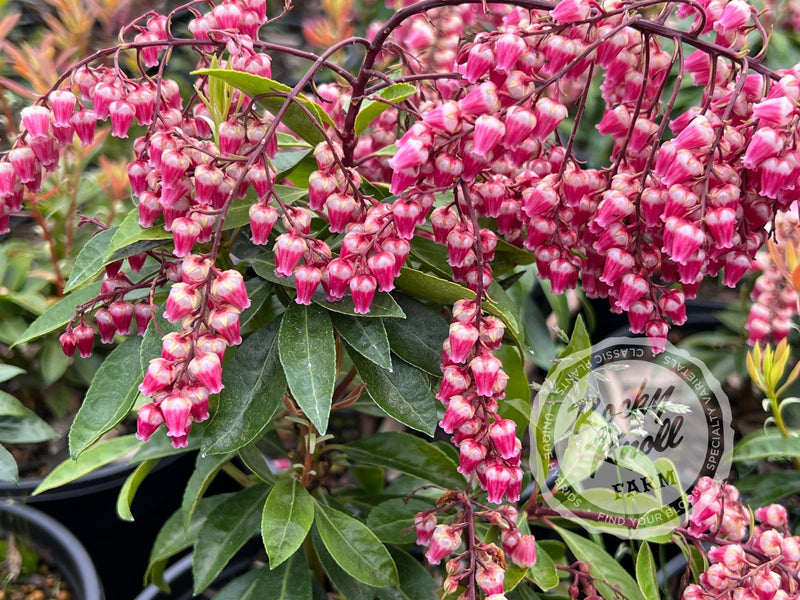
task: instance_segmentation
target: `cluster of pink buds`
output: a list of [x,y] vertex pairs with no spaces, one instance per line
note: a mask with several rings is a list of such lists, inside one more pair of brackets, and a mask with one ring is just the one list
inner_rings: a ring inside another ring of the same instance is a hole
[[[443,560],[457,552],[462,545],[462,535],[470,535],[467,525],[469,519],[478,517],[498,526],[501,532],[500,539],[502,549],[493,543],[487,543],[477,538],[466,541],[469,550],[457,554],[446,562],[446,578],[443,585],[444,591],[448,594],[454,593],[465,578],[471,577],[487,597],[496,600],[502,600],[508,559],[520,568],[526,569],[534,566],[537,558],[535,538],[530,534],[523,534],[517,526],[518,511],[510,506],[504,506],[496,510],[474,503],[462,495],[451,493],[443,496],[438,502],[437,508],[418,513],[414,520],[418,546],[428,547],[424,556],[430,564],[437,565]],[[450,523],[440,523],[437,514],[456,508],[457,513]],[[475,561],[468,559],[471,552]]]
[[774,238],[771,252],[764,250],[758,252],[754,266],[760,273],[754,283],[751,295],[753,302],[749,312],[746,327],[748,334],[748,343],[754,345],[758,343],[765,344],[771,341],[776,343],[787,337],[792,327],[793,321],[798,311],[798,293],[792,280],[792,274],[788,272],[785,258],[775,256],[774,252],[783,253],[790,249],[800,249],[800,240],[798,216],[795,210],[777,212],[774,222]]
[[797,597],[800,592],[800,579],[797,574],[800,563],[800,537],[791,535],[788,528],[786,507],[776,504],[756,509],[753,514],[757,524],[745,540],[745,533],[751,522],[750,510],[743,506],[734,487],[726,484],[721,485],[705,477],[698,482],[690,498],[692,505],[688,530],[696,535],[707,534],[713,535],[718,544],[706,552],[711,566],[700,576],[700,583],[687,586],[682,595],[683,600],[735,599],[740,600],[786,600]]
[[181,324],[179,330],[163,336],[161,356],[151,360],[139,390],[145,395],[151,397],[152,401],[141,406],[138,412],[137,437],[145,442],[164,423],[167,429],[167,434],[176,448],[185,447],[192,422],[201,422],[208,418],[209,396],[220,392],[223,388],[221,366],[227,346],[241,344],[239,313],[251,304],[241,274],[234,270],[220,271],[211,265],[210,260],[193,254],[180,263],[180,281],[172,285],[163,315],[169,322]]
[[504,330],[503,322],[491,315],[482,314],[476,302],[469,300],[460,300],[455,305],[448,339],[444,342],[442,357],[443,379],[437,397],[447,406],[440,427],[447,433],[452,434],[452,441],[459,448],[460,460],[459,471],[467,477],[476,480],[487,493],[489,503],[516,502],[520,496],[523,472],[520,467],[521,443],[517,437],[515,423],[498,415],[498,400],[504,398],[507,379],[500,360],[492,354],[501,346]]

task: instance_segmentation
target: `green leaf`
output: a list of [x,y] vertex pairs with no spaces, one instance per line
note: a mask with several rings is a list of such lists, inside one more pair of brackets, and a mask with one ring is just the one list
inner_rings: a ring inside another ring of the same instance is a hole
[[9,443],[38,443],[57,438],[58,434],[40,417],[34,412],[26,407],[18,400],[6,392],[0,391],[0,442]]
[[435,593],[440,587],[427,570],[413,557],[409,553],[394,547],[389,547],[389,551],[398,568],[398,572],[402,574],[398,588],[382,588],[378,590],[378,595],[382,597],[382,593],[387,591],[399,593],[399,597],[391,595],[388,600],[433,600],[438,597]]
[[168,560],[173,556],[192,546],[198,538],[201,529],[208,515],[218,506],[227,500],[233,494],[220,494],[203,499],[198,506],[189,527],[185,528],[183,524],[182,511],[179,509],[170,516],[160,529],[152,546],[148,566],[145,575],[145,581],[151,581],[167,593],[169,589],[163,578],[163,570]]
[[14,483],[12,484],[19,485],[19,474],[16,460],[12,454],[4,447],[0,445],[0,481]]
[[0,382],[5,382],[20,374],[25,373],[25,370],[16,366],[4,364],[0,364]]
[[21,417],[36,416],[35,413],[23,405],[18,399],[4,391],[0,391],[0,417]]
[[203,440],[203,452],[210,454],[226,453],[240,449],[255,439],[268,423],[280,406],[287,384],[279,358],[278,343],[281,320],[275,319],[249,336],[235,352],[234,359],[227,364],[223,373],[224,387],[219,399],[219,406],[209,422]]
[[[165,230],[161,227],[156,227],[144,228],[139,225],[139,212],[137,207],[127,214],[116,230],[108,245],[105,256],[110,260],[117,260],[124,257],[117,254],[123,249],[139,242],[156,242],[160,245],[172,239],[172,233]],[[129,255],[138,254],[141,250],[136,248],[139,252],[133,252]]]
[[800,438],[792,437],[783,437],[777,429],[761,430],[749,434],[739,441],[734,448],[733,461],[739,461],[774,459],[788,459],[800,457]]
[[274,569],[289,558],[300,548],[310,529],[314,519],[314,502],[311,496],[294,476],[279,480],[270,493],[264,506],[261,524],[262,539],[269,558],[270,567]]
[[640,547],[636,559],[636,579],[642,593],[646,600],[660,600],[659,588],[657,576],[657,570],[653,555],[648,542],[643,542]]
[[69,434],[70,456],[76,458],[103,435],[122,421],[130,412],[139,393],[138,387],[142,380],[142,373],[139,362],[141,338],[133,335],[116,347],[103,362],[95,375],[71,427]]
[[[392,108],[392,104],[402,102],[417,92],[417,88],[413,85],[408,83],[396,83],[385,88],[376,94],[364,100],[358,113],[355,120],[355,132],[359,135],[383,112],[388,109]],[[386,99],[386,103],[381,101]]]
[[156,459],[151,459],[143,462],[137,466],[131,474],[126,479],[118,495],[117,502],[117,514],[120,519],[131,522],[135,520],[131,510],[131,505],[140,485],[159,461]]
[[334,589],[338,591],[341,596],[347,600],[373,600],[375,591],[373,587],[364,584],[350,575],[338,565],[336,561],[327,549],[319,534],[318,527],[315,525],[312,529],[312,542],[318,558]]
[[304,554],[300,552],[293,555],[288,562],[273,570],[266,566],[249,572],[229,583],[222,589],[214,595],[215,600],[312,600],[311,576]]
[[536,542],[537,552],[537,559],[535,564],[530,570],[530,575],[536,585],[544,591],[547,591],[557,586],[559,582],[558,572],[555,563],[550,555],[540,542]]
[[405,432],[383,432],[345,444],[343,448],[348,457],[354,460],[402,472],[446,488],[454,489],[463,488],[466,479],[457,471],[457,465],[446,453],[426,440]]
[[396,294],[395,299],[405,313],[412,316],[404,319],[392,318],[385,318],[384,322],[392,351],[405,361],[437,377],[441,377],[441,355],[442,345],[449,335],[449,327],[446,321],[439,313],[420,302],[402,294]]
[[259,483],[236,493],[212,511],[202,527],[194,549],[192,566],[194,585],[194,594],[197,595],[211,584],[234,555],[258,530],[263,504],[267,496],[268,486]]
[[322,541],[339,566],[356,579],[368,585],[378,587],[398,585],[398,575],[396,565],[387,550],[371,530],[361,522],[337,510],[317,502],[316,507],[316,524]]
[[184,489],[181,507],[184,527],[188,528],[194,514],[202,499],[205,492],[223,465],[229,461],[235,454],[231,453],[220,455],[206,455],[198,453],[195,463],[195,467]]
[[495,281],[487,288],[487,293],[491,301],[485,301],[484,304],[487,311],[503,320],[506,327],[506,331],[514,340],[520,349],[525,349],[524,331],[518,315],[519,309],[503,288]]
[[606,600],[616,600],[621,596],[629,600],[645,600],[636,582],[618,561],[599,546],[592,541],[555,525],[550,525],[558,533],[578,560],[588,563],[591,568],[591,573],[595,578],[595,584],[601,596]]
[[381,368],[392,371],[392,364],[388,336],[382,320],[378,319],[368,319],[353,317],[331,312],[330,316],[334,327],[348,345],[362,356]]
[[418,499],[412,498],[407,501],[403,498],[394,498],[381,503],[371,510],[367,518],[366,524],[383,543],[399,544],[414,543],[416,539],[416,534],[414,528],[414,518],[417,513],[433,508],[431,503]]
[[[216,78],[221,79],[250,96],[257,97],[267,95],[273,95],[278,97],[258,98],[258,102],[271,113],[277,114],[286,102],[285,96],[292,91],[289,86],[267,78],[244,72],[224,69],[198,69],[191,74],[200,76],[205,75]],[[321,123],[334,124],[320,106],[306,97],[302,94],[298,94],[297,101],[315,118],[313,119],[301,108],[294,103],[290,104],[281,120],[283,124],[314,146],[325,139],[320,132]]]
[[76,259],[68,281],[64,289],[67,293],[77,288],[97,274],[109,261],[106,260],[107,250],[113,237],[116,233],[118,227],[113,227],[108,229],[100,231],[87,242],[80,251]]
[[766,505],[788,497],[800,491],[800,472],[793,470],[789,471],[780,471],[772,473],[754,475],[738,479],[736,485],[741,491],[748,494],[748,504],[755,507]]
[[370,398],[388,415],[411,428],[433,436],[438,420],[436,402],[427,380],[418,369],[398,359],[394,359],[394,368],[391,372],[381,368],[354,352],[350,351],[350,356],[359,374],[366,385],[366,391]]
[[48,336],[44,341],[41,352],[40,370],[43,383],[50,386],[62,377],[71,363],[71,359],[65,355],[58,340]]
[[332,325],[327,311],[316,305],[305,306],[291,303],[284,314],[278,336],[279,355],[289,387],[296,402],[320,433],[324,434],[327,428],[336,376],[336,348]]
[[276,478],[269,465],[265,456],[258,447],[256,441],[251,443],[239,449],[238,456],[244,464],[256,477],[265,482],[271,484],[275,483]]
[[427,300],[440,304],[453,305],[458,299],[475,299],[475,293],[462,285],[407,267],[403,267],[400,274],[395,280],[395,284],[398,289],[416,298]]
[[121,459],[142,444],[135,436],[131,434],[102,441],[83,452],[76,460],[68,459],[60,464],[48,474],[34,491],[34,496],[47,490],[62,486],[83,476],[105,465]]
[[43,314],[31,323],[20,338],[16,340],[12,347],[29,342],[43,335],[56,330],[66,325],[75,315],[76,307],[96,297],[100,289],[100,282],[94,282],[68,295],[52,306]]

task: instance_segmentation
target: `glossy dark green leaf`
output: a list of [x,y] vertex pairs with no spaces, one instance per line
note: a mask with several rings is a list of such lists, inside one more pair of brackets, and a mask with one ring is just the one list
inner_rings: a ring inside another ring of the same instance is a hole
[[327,428],[336,376],[336,348],[332,325],[327,311],[316,305],[305,306],[291,303],[284,314],[278,336],[279,357],[290,389],[296,402],[320,433],[324,434]]
[[117,258],[116,254],[122,249],[130,246],[135,243],[145,241],[149,242],[153,241],[166,243],[167,241],[172,239],[172,234],[159,226],[144,228],[139,225],[139,212],[137,207],[127,214],[116,230],[110,241],[106,250],[106,255],[109,259],[113,256]]
[[366,521],[367,525],[382,542],[394,544],[414,543],[416,539],[416,533],[414,527],[414,516],[418,513],[432,508],[432,504],[423,500],[411,498],[407,501],[403,498],[395,498],[382,502],[370,511]]
[[[274,115],[279,112],[285,103],[285,96],[292,90],[289,86],[267,78],[244,72],[225,69],[201,69],[191,73],[195,75],[206,75],[221,79],[250,96],[257,97],[260,104]],[[294,103],[290,104],[281,120],[282,123],[305,140],[314,145],[324,140],[319,128],[323,122],[333,124],[322,108],[317,104],[299,93],[297,101],[303,108]],[[314,116],[309,118],[309,113]],[[271,97],[261,97],[267,95]]]
[[366,391],[370,398],[388,415],[411,428],[432,436],[435,431],[437,423],[437,410],[436,401],[430,389],[428,381],[418,369],[397,358],[393,362],[393,370],[390,372],[376,365],[355,352],[349,351],[351,359],[359,374],[366,385]]
[[163,569],[170,558],[192,546],[197,541],[201,529],[208,515],[218,506],[227,500],[233,494],[221,494],[205,498],[201,501],[194,513],[193,518],[188,528],[184,527],[182,513],[180,509],[173,513],[162,526],[152,546],[149,559],[149,563],[145,575],[145,581],[150,581],[168,593],[169,589],[163,577]]
[[398,575],[396,566],[386,548],[369,528],[358,520],[330,507],[317,502],[315,523],[323,543],[340,567],[356,579],[368,585],[379,587],[398,585]]
[[467,288],[457,283],[404,266],[399,276],[395,280],[396,289],[416,298],[425,299],[440,304],[453,305],[458,299],[475,299],[475,293]]
[[138,388],[143,376],[139,359],[141,338],[133,335],[116,347],[103,362],[96,374],[70,429],[69,438],[70,455],[75,458],[107,432],[121,422],[130,412],[139,393]]
[[245,339],[242,345],[238,347],[223,372],[224,387],[220,396],[218,408],[210,420],[202,444],[204,453],[219,454],[237,450],[254,440],[268,423],[279,407],[286,389],[286,379],[279,359],[278,346],[280,319],[275,319]]
[[29,342],[45,334],[63,327],[74,317],[76,307],[96,297],[100,289],[100,282],[95,282],[79,289],[60,300],[30,324],[23,334],[16,340],[12,347]]
[[279,567],[272,570],[267,566],[252,570],[237,578],[226,585],[214,595],[214,600],[312,600],[311,575],[304,554],[300,552],[295,554],[285,563]]
[[389,547],[389,551],[401,574],[399,585],[393,588],[379,588],[378,595],[384,600],[433,600],[438,597],[435,592],[439,590],[440,586],[422,564],[408,553],[395,547]]
[[138,465],[126,479],[117,497],[117,514],[119,518],[125,521],[134,521],[134,516],[131,511],[131,506],[140,485],[159,461],[156,459],[151,459]]
[[378,319],[367,319],[349,316],[331,312],[330,316],[335,329],[348,344],[353,349],[361,355],[381,368],[388,370],[392,370],[392,364],[388,336],[382,320]]
[[223,466],[233,457],[234,453],[219,455],[205,455],[198,453],[195,462],[195,467],[184,489],[181,507],[184,526],[188,528],[194,514],[202,499],[205,492]]
[[598,591],[605,600],[616,600],[621,596],[629,600],[645,600],[637,583],[619,562],[598,545],[589,539],[557,526],[551,525],[567,545],[577,559],[589,564]]
[[737,479],[736,486],[748,495],[748,503],[754,507],[764,506],[800,492],[800,472],[792,470],[770,473],[758,474]]
[[646,600],[660,600],[660,596],[657,573],[657,569],[653,555],[648,542],[642,542],[637,554],[635,571],[636,573],[636,580]]
[[441,359],[442,345],[449,335],[449,327],[445,319],[436,311],[416,300],[402,294],[395,294],[395,299],[408,317],[404,319],[392,318],[385,318],[384,322],[392,351],[405,361],[437,377],[441,377]]
[[288,559],[300,548],[310,529],[314,519],[314,502],[311,496],[295,477],[288,477],[277,482],[270,493],[264,506],[261,523],[261,531],[263,542],[269,558],[270,565],[273,569]]
[[102,441],[87,449],[75,460],[67,459],[52,470],[34,490],[33,496],[47,490],[62,486],[83,476],[107,464],[120,460],[143,443],[130,434]]
[[260,451],[256,442],[253,442],[239,449],[238,455],[247,468],[258,478],[262,481],[272,484],[275,482],[276,478],[269,466],[267,457]]
[[341,596],[347,600],[373,600],[375,591],[373,587],[367,585],[354,578],[339,566],[325,546],[320,536],[317,526],[315,524],[311,532],[313,545],[317,556],[334,589],[338,591]]
[[790,437],[783,437],[777,429],[770,429],[766,430],[760,430],[747,435],[737,443],[734,449],[733,460],[738,461],[773,459],[788,459],[800,457],[800,438]]
[[411,434],[402,432],[383,432],[346,444],[343,448],[348,457],[354,460],[399,471],[449,489],[458,489],[464,487],[465,479],[457,470],[457,464],[443,451],[428,441]]
[[92,237],[80,251],[76,259],[68,281],[64,289],[67,293],[79,287],[98,273],[107,263],[106,258],[107,250],[112,239],[116,233],[118,227],[114,227],[101,231]]
[[258,530],[264,503],[269,489],[267,485],[257,484],[236,493],[212,511],[203,525],[194,548],[192,569],[194,584],[194,595],[198,594],[210,585],[240,548],[255,535]]
[[[415,86],[408,83],[396,83],[385,88],[376,94],[364,100],[355,121],[355,130],[357,134],[361,134],[381,113],[390,108],[395,104],[403,101],[416,93],[417,89]],[[381,100],[387,100],[383,103]]]

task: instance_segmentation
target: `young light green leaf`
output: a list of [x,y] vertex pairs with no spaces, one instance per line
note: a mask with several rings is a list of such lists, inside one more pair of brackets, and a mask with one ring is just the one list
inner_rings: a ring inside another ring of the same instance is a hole
[[442,345],[449,333],[449,326],[443,317],[436,311],[424,304],[403,294],[395,294],[395,299],[405,313],[413,318],[385,318],[384,322],[392,351],[405,361],[437,377],[441,377],[441,353]]
[[118,227],[113,227],[99,232],[91,238],[81,250],[75,260],[75,262],[64,290],[67,294],[72,291],[97,274],[107,263],[106,257],[108,248],[112,239],[116,233]]
[[0,364],[0,382],[4,382],[11,379],[16,376],[20,374],[25,373],[25,370],[19,367],[11,365],[4,364]]
[[595,582],[598,591],[605,600],[616,600],[621,596],[629,600],[645,600],[637,583],[617,560],[592,541],[555,525],[551,527],[557,532],[578,560],[588,563],[591,569],[591,574],[596,577]]
[[262,537],[269,559],[270,567],[274,569],[289,558],[300,548],[310,529],[314,519],[314,502],[311,496],[295,477],[290,477],[279,480],[269,494],[262,513],[261,530]]
[[64,326],[74,317],[76,307],[96,297],[100,289],[100,282],[95,282],[79,289],[65,297],[52,306],[44,313],[36,319],[14,343],[11,348],[29,342],[43,335],[56,330]]
[[204,494],[224,464],[228,462],[235,454],[231,453],[220,455],[205,455],[199,452],[195,460],[195,467],[184,489],[181,507],[184,527],[188,528],[194,514],[202,499]]
[[444,487],[455,489],[463,487],[465,479],[457,470],[457,465],[447,454],[438,447],[423,439],[411,434],[402,432],[383,432],[345,444],[343,448],[349,459],[399,471]]
[[657,575],[657,570],[653,555],[648,542],[643,542],[640,547],[636,559],[636,580],[646,600],[660,600],[659,589]]
[[184,528],[181,508],[173,513],[162,526],[152,546],[149,559],[149,563],[145,575],[145,582],[150,581],[166,592],[170,591],[163,577],[163,571],[168,560],[173,556],[192,546],[196,541],[202,526],[210,512],[233,494],[220,494],[204,498],[200,503],[194,513],[193,518],[188,528]]
[[391,357],[388,336],[382,320],[378,319],[367,319],[349,316],[331,312],[330,316],[335,329],[348,344],[353,349],[362,356],[383,369],[391,371],[392,367]]
[[291,556],[289,560],[278,568],[271,570],[267,565],[251,571],[229,583],[214,595],[215,600],[312,600],[311,574],[306,561],[305,556],[301,551]]
[[131,505],[140,485],[158,462],[157,458],[141,462],[127,478],[120,490],[117,500],[117,514],[120,519],[131,522],[135,520],[131,510]]
[[336,348],[332,325],[327,311],[316,305],[305,306],[291,303],[284,314],[278,336],[278,345],[279,355],[289,387],[296,402],[320,433],[324,434],[327,428],[336,376]]
[[286,388],[286,380],[278,355],[278,333],[281,323],[281,319],[275,319],[249,336],[235,352],[234,358],[226,367],[223,373],[224,387],[220,396],[218,408],[210,420],[203,439],[203,453],[214,454],[235,451],[251,442],[264,429],[279,407]]
[[431,392],[429,383],[418,369],[397,358],[393,361],[394,369],[390,372],[381,368],[352,350],[348,352],[359,374],[366,385],[366,391],[370,398],[388,415],[411,428],[432,436],[435,431],[437,422],[437,411],[436,400]]
[[368,585],[378,587],[398,585],[397,567],[387,550],[371,530],[358,520],[330,507],[316,502],[316,524],[322,541],[339,566],[356,579]]
[[74,420],[69,433],[70,456],[76,458],[104,434],[123,420],[130,412],[138,395],[138,388],[143,376],[139,359],[140,353],[141,336],[131,336],[111,352],[98,369],[81,406]]
[[[292,91],[289,86],[267,78],[244,72],[224,69],[199,69],[191,75],[205,75],[223,80],[250,96],[259,97],[258,102],[269,111],[274,114],[281,110],[286,101],[286,95]],[[297,101],[303,108],[294,103],[290,104],[282,119],[282,123],[305,140],[314,145],[325,140],[320,132],[321,123],[334,124],[320,106],[306,97],[302,94],[298,94]],[[309,113],[314,116],[309,118]]]
[[36,495],[50,489],[62,486],[83,476],[105,465],[121,459],[143,443],[130,434],[102,441],[83,452],[77,459],[67,459],[50,472],[32,493]]
[[382,112],[392,107],[392,105],[403,101],[413,95],[418,90],[415,86],[408,83],[396,83],[385,88],[376,94],[364,100],[355,121],[355,132],[360,135]]
[[259,483],[234,494],[209,514],[201,530],[194,549],[192,566],[194,585],[194,594],[197,595],[211,584],[234,555],[258,530],[264,502],[268,492],[268,486]]

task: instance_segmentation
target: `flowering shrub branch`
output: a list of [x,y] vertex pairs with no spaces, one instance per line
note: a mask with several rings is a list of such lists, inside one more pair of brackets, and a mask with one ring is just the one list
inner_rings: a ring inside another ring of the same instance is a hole
[[[509,346],[517,362],[531,349],[507,295],[519,264],[532,264],[556,294],[580,285],[586,296],[608,298],[613,311],[627,314],[632,333],[646,333],[655,352],[663,352],[670,326],[686,322],[686,302],[710,276],[733,288],[749,269],[779,211],[790,211],[800,192],[800,150],[797,130],[800,66],[776,72],[761,63],[769,37],[754,8],[745,2],[605,2],[518,0],[501,3],[425,0],[403,6],[366,36],[335,41],[319,55],[258,39],[282,14],[268,20],[264,0],[226,0],[220,3],[192,1],[164,15],[151,12],[121,29],[118,44],[76,62],[41,99],[21,112],[23,131],[0,163],[0,230],[9,231],[11,216],[35,198],[69,146],[94,143],[98,124],[109,119],[114,138],[134,137],[127,173],[137,206],[118,227],[97,233],[66,287],[76,291],[33,324],[19,343],[67,326],[60,339],[65,354],[91,355],[96,332],[104,344],[139,330],[114,350],[96,377],[97,389],[125,380],[130,386],[121,404],[112,407],[91,391],[71,433],[71,452],[77,457],[137,404],[137,439],[145,443],[163,429],[174,449],[191,448],[196,425],[212,417],[201,442],[208,454],[245,453],[271,425],[281,403],[297,437],[290,477],[245,489],[236,501],[285,510],[287,495],[306,506],[290,551],[272,545],[274,524],[265,508],[261,531],[274,568],[299,550],[312,527],[341,569],[364,585],[400,586],[395,561],[368,526],[330,505],[326,495],[341,474],[329,452],[426,479],[438,475],[449,481],[434,506],[415,511],[416,534],[430,565],[448,560],[444,592],[498,598],[507,590],[508,560],[526,573],[542,554],[515,506],[523,494],[522,434],[527,422],[508,416]],[[407,434],[364,439],[339,447],[327,445],[331,412],[367,397],[381,412],[422,433],[432,434],[438,413],[430,385],[440,377],[436,397],[445,407],[439,425],[457,448],[458,464],[444,451]],[[606,165],[585,165],[577,138],[588,124],[586,106],[597,95],[605,110],[595,129],[614,143]],[[573,564],[571,594],[610,595],[615,581]],[[271,79],[272,56],[283,53],[311,62],[292,87]],[[679,536],[703,541],[722,508],[701,512]],[[339,529],[363,541],[364,556],[350,557],[336,544]],[[675,114],[689,78],[701,94],[700,104]],[[192,59],[192,89],[172,78],[174,62]],[[349,51],[364,53],[352,75],[336,57]],[[526,514],[550,524],[537,492]],[[432,362],[408,338],[438,343]],[[719,483],[696,487],[694,503],[711,488],[718,503]],[[705,575],[698,585],[723,592],[729,588]],[[739,585],[751,563],[728,567]],[[763,560],[752,580],[775,579]],[[435,467],[433,475],[414,464],[417,459]],[[747,548],[758,561],[771,553]],[[431,306],[447,310],[447,325]],[[742,538],[745,519],[735,523]],[[90,281],[102,271],[99,288]]]

